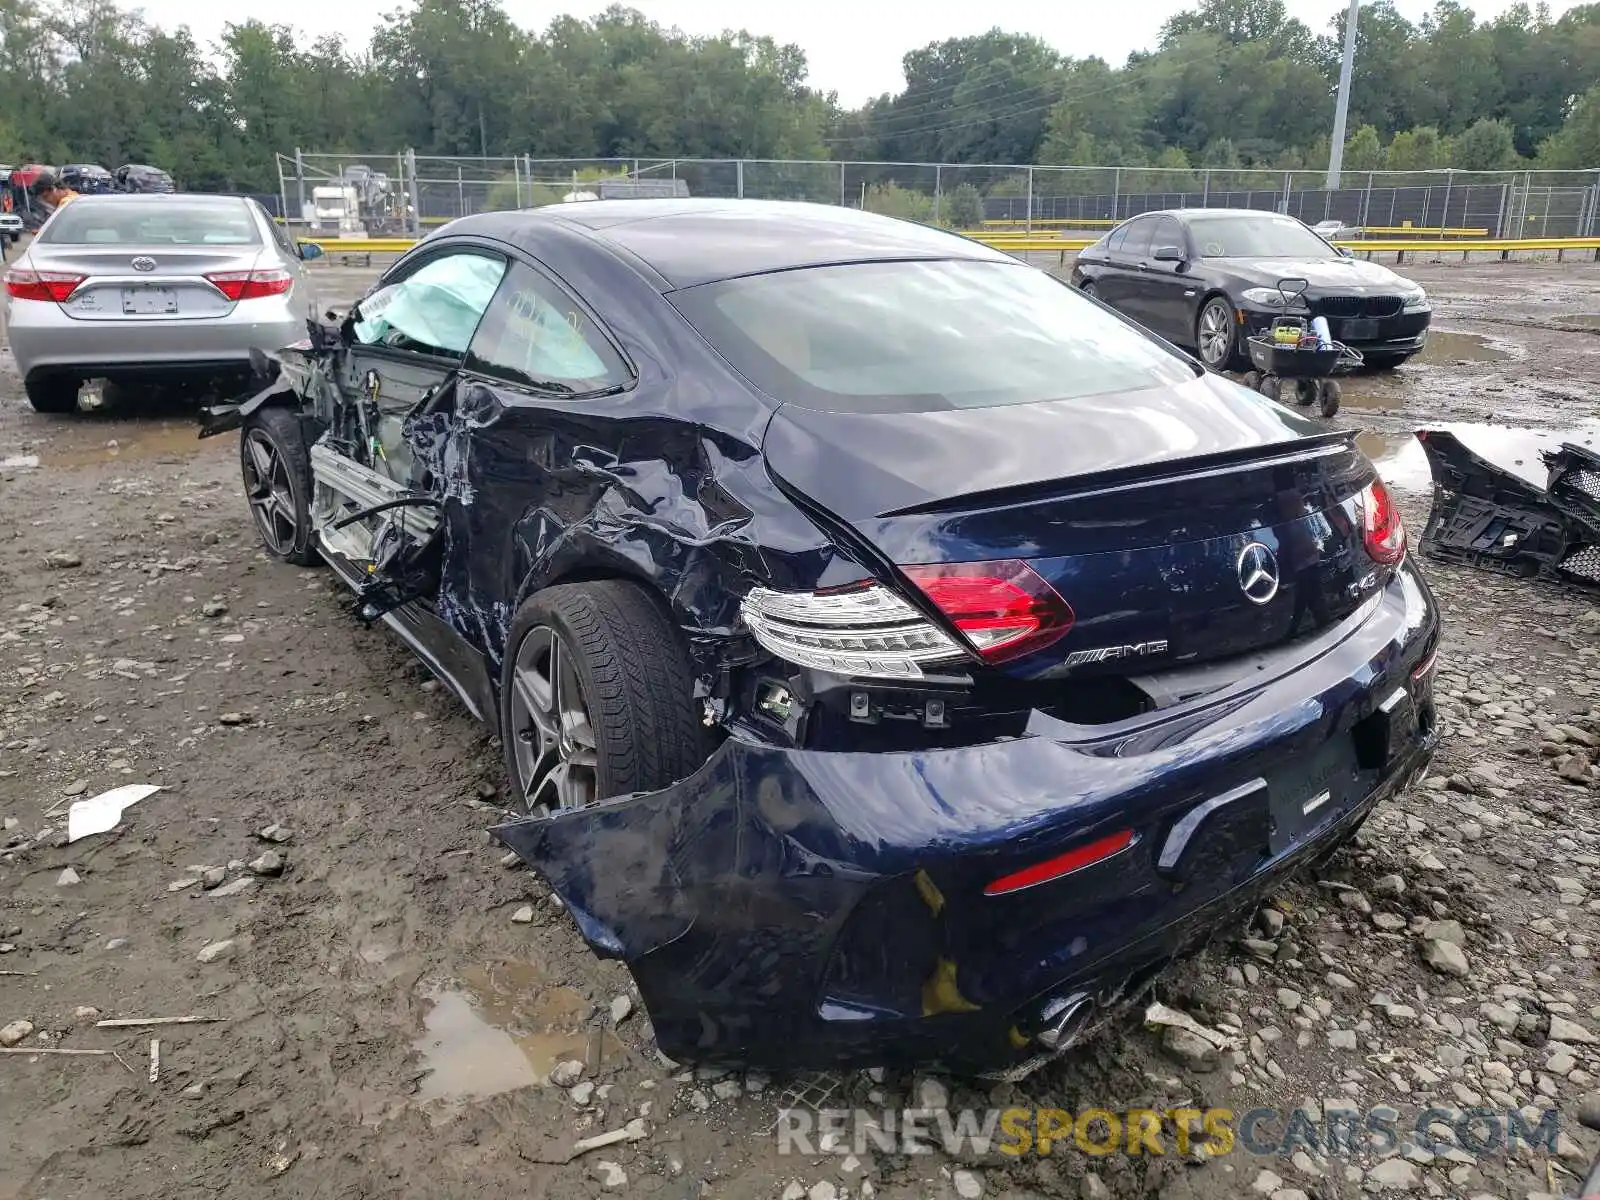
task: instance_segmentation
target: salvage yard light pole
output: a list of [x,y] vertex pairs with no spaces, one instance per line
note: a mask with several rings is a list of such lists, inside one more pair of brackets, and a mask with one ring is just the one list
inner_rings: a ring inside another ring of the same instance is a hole
[[1330,151],[1326,188],[1330,191],[1339,189],[1353,64],[1356,45],[1356,35],[1360,0],[1350,0],[1346,23],[1344,50],[1340,73]]

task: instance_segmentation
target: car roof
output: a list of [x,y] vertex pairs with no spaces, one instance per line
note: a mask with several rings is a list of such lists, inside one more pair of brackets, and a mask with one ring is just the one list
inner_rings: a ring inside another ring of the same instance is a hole
[[[1270,210],[1240,207],[1187,207],[1156,210],[1136,214],[1134,218],[1150,216],[1167,216],[1182,220],[1246,216],[1262,218],[1282,218],[1288,215]],[[1288,219],[1299,220],[1290,216]]]
[[180,193],[144,193],[114,192],[84,195],[74,202],[100,205],[117,203],[126,204],[160,205],[176,203],[210,205],[235,205],[248,204],[249,197],[232,195],[184,192]]
[[533,210],[465,218],[446,227],[456,233],[478,232],[531,247],[559,229],[579,233],[616,256],[645,265],[669,291],[734,277],[824,265],[875,261],[949,259],[1012,262],[1016,260],[979,243],[936,228],[838,206],[802,202],[663,198],[584,201],[549,205]]

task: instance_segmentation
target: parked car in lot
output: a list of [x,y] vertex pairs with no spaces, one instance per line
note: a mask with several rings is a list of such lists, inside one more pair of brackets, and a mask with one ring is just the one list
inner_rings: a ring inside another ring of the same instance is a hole
[[[1071,277],[1073,284],[1175,344],[1190,348],[1212,369],[1244,368],[1248,361],[1244,339],[1268,330],[1274,318],[1285,315],[1327,317],[1334,338],[1359,351],[1370,369],[1393,369],[1421,350],[1432,316],[1425,289],[1383,266],[1346,255],[1294,218],[1268,212],[1233,209],[1189,209],[1146,213],[1123,223],[1078,255]],[[1302,302],[1285,306],[1278,283],[1288,278],[1307,282]]]
[[0,236],[4,236],[11,245],[19,241],[24,230],[24,224],[22,218],[14,212],[8,212],[0,211]]
[[273,350],[304,334],[306,320],[315,310],[315,297],[303,275],[301,254],[320,254],[315,247],[297,248],[253,199],[215,196],[131,196],[114,194],[83,196],[57,210],[5,274],[9,343],[31,405],[39,412],[72,412],[80,385],[87,378],[237,388],[248,375],[252,351]]
[[206,411],[205,432],[239,429],[244,492],[265,549],[296,565],[325,560],[352,589],[364,621],[384,620],[501,740],[516,814],[495,833],[551,882],[595,950],[629,965],[668,1055],[795,1065],[911,1058],[1018,1075],[1068,1048],[1196,941],[1210,936],[1290,870],[1329,853],[1427,764],[1437,735],[1432,678],[1439,619],[1393,502],[1348,433],[1324,429],[1211,372],[1039,270],[955,235],[866,213],[802,204],[669,199],[594,202],[466,217],[438,230],[394,264],[343,320],[282,353],[250,399]]
[[159,168],[143,164],[128,164],[118,168],[114,175],[117,189],[128,192],[166,194],[176,191],[175,183],[169,173]]
[[118,190],[117,183],[110,171],[98,164],[70,164],[60,168],[57,174],[63,186],[75,191],[81,195],[96,194]]

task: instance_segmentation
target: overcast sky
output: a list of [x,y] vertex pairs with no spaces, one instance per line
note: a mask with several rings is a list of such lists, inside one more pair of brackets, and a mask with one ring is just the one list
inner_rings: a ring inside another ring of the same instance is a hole
[[[996,24],[1009,31],[1037,35],[1073,58],[1097,55],[1119,65],[1130,51],[1153,47],[1164,19],[1194,5],[1175,0],[1123,0],[1106,7],[1062,0],[1013,0],[1003,7],[963,0],[921,0],[916,5],[867,0],[764,0],[634,0],[631,5],[665,26],[676,26],[691,34],[712,34],[738,27],[802,46],[807,56],[812,86],[836,92],[847,107],[903,86],[900,62],[905,51],[936,40],[980,33]],[[275,0],[270,7],[256,9],[266,20],[287,23],[308,34],[336,33],[362,49],[382,14],[394,9],[398,0]],[[215,39],[227,21],[243,21],[248,8],[241,4],[206,5],[194,0],[130,0],[153,22],[168,28],[187,23],[202,44]],[[586,18],[603,9],[607,0],[504,0],[508,13],[520,26],[540,30],[562,12]],[[1318,33],[1327,32],[1330,20],[1349,0],[1288,0],[1288,10]],[[1480,19],[1488,19],[1511,6],[1512,0],[1467,0]],[[1432,0],[1396,0],[1399,10],[1414,21],[1432,7]],[[1575,0],[1551,0],[1554,15],[1574,6]],[[1099,22],[1087,18],[1086,10],[1102,16]]]

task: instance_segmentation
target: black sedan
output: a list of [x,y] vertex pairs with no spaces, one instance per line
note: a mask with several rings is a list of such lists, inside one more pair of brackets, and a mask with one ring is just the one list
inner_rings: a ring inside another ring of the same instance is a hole
[[[1245,337],[1264,332],[1278,316],[1326,317],[1333,337],[1361,352],[1368,367],[1382,370],[1397,366],[1422,349],[1432,314],[1426,293],[1419,285],[1378,264],[1355,259],[1324,240],[1297,219],[1273,213],[1239,209],[1188,209],[1146,213],[1124,222],[1079,255],[1072,272],[1073,284],[1177,345],[1195,349],[1206,365],[1221,371],[1248,365]],[[1286,296],[1279,283],[1286,280],[1305,281],[1304,297],[1294,297],[1298,281]]]
[[641,198],[469,216],[439,229],[402,257],[339,325],[314,325],[252,399],[208,412],[208,429],[240,428],[244,493],[266,551],[296,565],[324,562],[354,590],[360,619],[386,622],[502,740],[514,814],[495,834],[546,877],[593,948],[632,969],[663,1049],[672,1056],[796,1065],[926,1058],[1016,1073],[1064,1051],[1294,867],[1328,853],[1426,765],[1436,737],[1431,673],[1439,620],[1393,501],[1353,442],[1239,386],[1028,265],[955,235],[844,208],[738,201]]

